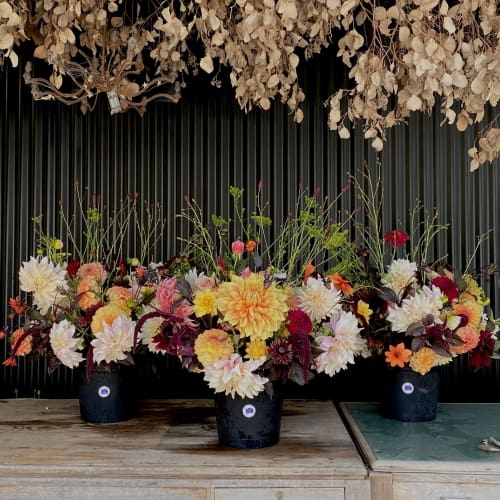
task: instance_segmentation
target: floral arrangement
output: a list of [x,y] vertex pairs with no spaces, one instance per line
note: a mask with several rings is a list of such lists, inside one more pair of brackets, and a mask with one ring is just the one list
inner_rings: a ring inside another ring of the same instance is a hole
[[[264,215],[260,183],[255,211],[248,214],[242,206],[243,189],[231,188],[236,217],[234,221],[212,215],[212,226],[205,221],[201,210],[195,202],[186,200],[187,207],[179,216],[193,226],[192,236],[184,240],[184,250],[169,278],[161,282],[156,298],[163,301],[163,308],[148,311],[138,322],[139,338],[153,351],[178,356],[186,369],[203,373],[208,385],[217,393],[252,398],[264,390],[270,391],[274,382],[292,381],[302,385],[311,380],[314,371],[332,376],[347,367],[364,350],[365,342],[360,334],[362,306],[353,307],[353,287],[341,274],[354,277],[362,267],[353,247],[348,243],[345,223],[332,222],[328,215],[333,204],[318,202],[316,194],[308,197],[301,189],[295,213],[289,216],[272,240],[268,232],[272,221]],[[321,275],[312,264],[317,261],[327,270]],[[234,237],[229,234],[232,226],[241,232]]]
[[[12,320],[16,315],[23,323],[10,334],[11,353],[3,365],[16,366],[18,356],[43,356],[47,358],[49,373],[61,365],[74,369],[85,361],[88,374],[96,365],[133,364],[133,354],[138,348],[135,332],[136,322],[154,295],[155,286],[161,279],[159,272],[141,267],[138,258],[125,260],[118,256],[129,233],[132,219],[138,217],[136,197],[129,197],[108,218],[99,199],[94,197],[94,205],[86,209],[80,190],[77,189],[83,232],[83,246],[78,245],[72,230],[75,221],[68,220],[61,208],[60,215],[65,224],[68,239],[72,244],[76,255],[64,251],[64,241],[46,234],[42,227],[42,216],[34,217],[37,246],[36,256],[32,256],[20,266],[19,275],[20,288],[24,295],[9,299]],[[158,206],[153,210],[147,207],[146,225],[138,232],[142,248],[150,248],[161,229]]]
[[[369,218],[368,228],[363,227],[361,234],[371,259],[369,263],[370,286],[362,291],[370,305],[370,316],[364,327],[363,334],[372,353],[383,356],[390,367],[408,368],[423,375],[429,372],[432,368],[450,363],[459,355],[468,353],[471,366],[478,367],[489,366],[499,324],[486,310],[489,300],[475,278],[467,269],[462,273],[457,273],[443,257],[426,265],[430,243],[439,232],[448,228],[437,222],[438,215],[425,213],[420,223],[415,222],[424,209],[419,201],[410,211],[410,234],[400,230],[391,230],[382,237],[379,209],[383,192],[380,178],[374,182],[368,169],[364,174],[368,189],[363,189],[359,181],[354,180],[355,188]],[[391,255],[388,266],[384,266],[385,248],[391,248]],[[486,236],[482,235],[477,242],[476,250]],[[409,253],[403,252],[410,246]]]

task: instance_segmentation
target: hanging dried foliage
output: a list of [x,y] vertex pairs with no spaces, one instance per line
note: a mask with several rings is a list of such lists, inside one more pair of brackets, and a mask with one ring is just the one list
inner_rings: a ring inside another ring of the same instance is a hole
[[[334,34],[337,40],[337,56],[348,69],[351,85],[337,90],[328,98],[329,115],[328,126],[343,138],[349,138],[352,125],[361,124],[365,137],[378,152],[383,148],[387,129],[406,120],[414,110],[429,113],[440,107],[444,123],[452,124],[462,131],[483,120],[486,106],[496,107],[500,98],[500,9],[496,0],[469,0],[448,2],[437,0],[187,0],[126,1],[122,0],[4,0],[0,2],[0,65],[6,57],[16,66],[17,58],[14,47],[29,38],[37,45],[34,56],[47,62],[53,70],[49,80],[33,77],[30,64],[24,74],[35,98],[55,98],[67,103],[79,102],[83,110],[92,109],[92,98],[101,91],[119,97],[119,112],[133,107],[143,114],[148,101],[161,97],[177,102],[187,73],[197,74],[199,68],[212,76],[214,85],[221,85],[220,68],[227,67],[238,104],[247,111],[255,105],[267,111],[275,98],[286,104],[298,123],[304,118],[301,104],[306,97],[298,82],[297,69],[300,63],[331,44]],[[475,146],[469,150],[471,171],[500,156],[499,119],[498,114],[484,129]]]

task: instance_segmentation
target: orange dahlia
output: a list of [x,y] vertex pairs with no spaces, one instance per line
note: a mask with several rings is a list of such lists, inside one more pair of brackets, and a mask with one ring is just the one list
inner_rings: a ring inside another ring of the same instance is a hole
[[389,351],[385,351],[386,362],[390,364],[391,367],[397,367],[404,368],[405,364],[409,361],[412,351],[409,349],[405,348],[405,344],[401,342],[395,346],[391,345],[389,347]]
[[125,315],[130,315],[130,309],[122,302],[114,302],[100,308],[96,311],[92,319],[91,326],[91,331],[95,334],[99,332],[103,332],[105,323],[111,326],[114,320],[120,316]]
[[477,328],[479,325],[481,320],[483,308],[476,301],[472,300],[468,300],[463,302],[455,304],[453,307],[453,314],[459,316],[466,317],[467,321],[465,326],[469,325]]
[[475,348],[478,344],[480,339],[480,332],[470,324],[459,328],[454,333],[462,340],[463,344],[456,346],[451,347],[452,352],[456,354],[463,354],[470,351]]
[[250,340],[264,340],[270,337],[278,330],[285,320],[288,309],[286,302],[287,298],[286,293],[273,283],[266,287],[263,275],[253,274],[246,278],[242,278],[238,276],[233,276],[231,282],[225,282],[220,285],[216,302],[217,308],[222,314],[226,322],[237,328],[244,337],[250,337]]
[[411,368],[422,375],[424,375],[430,371],[437,363],[437,356],[432,348],[424,347],[412,355],[409,363]]
[[100,302],[100,288],[98,282],[96,278],[92,276],[87,276],[79,282],[77,289],[78,299],[78,305],[84,310],[89,309]]

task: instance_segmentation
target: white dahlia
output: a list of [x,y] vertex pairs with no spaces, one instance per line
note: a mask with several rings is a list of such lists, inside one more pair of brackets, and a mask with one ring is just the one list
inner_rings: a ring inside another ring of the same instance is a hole
[[346,368],[349,363],[353,364],[355,356],[363,353],[366,346],[366,341],[358,334],[360,330],[357,319],[351,312],[346,312],[341,310],[331,317],[330,321],[322,325],[331,330],[333,335],[318,335],[315,339],[318,346],[322,353],[314,359],[318,373],[325,372],[328,376],[333,376],[338,372]]
[[161,332],[161,325],[165,319],[161,317],[153,317],[146,320],[138,334],[138,338],[143,344],[147,345],[150,351],[156,353],[166,353],[165,349],[160,349],[155,341],[152,339]]
[[75,330],[75,326],[66,320],[62,320],[62,321],[53,325],[50,332],[50,345],[56,357],[66,366],[70,368],[73,368],[79,365],[84,359],[81,353],[76,351],[78,350],[77,340],[74,336]]
[[299,301],[298,306],[301,310],[308,314],[312,321],[319,321],[332,315],[338,307],[342,299],[342,295],[340,291],[328,288],[321,280],[309,277],[305,286],[298,291],[298,297]]
[[252,398],[264,390],[264,386],[268,379],[254,373],[266,360],[265,355],[256,360],[243,361],[240,355],[234,353],[229,359],[221,360],[204,368],[205,373],[204,378],[208,383],[209,387],[213,388],[217,392],[223,392],[234,397],[236,393],[243,398]]
[[61,302],[63,298],[62,292],[67,286],[65,279],[66,271],[58,265],[54,265],[47,257],[30,257],[30,262],[23,262],[19,272],[20,289],[33,294],[33,304],[40,310],[41,314],[46,314],[50,307]]
[[406,332],[410,325],[420,321],[428,315],[433,315],[435,324],[443,322],[439,318],[439,313],[443,303],[441,299],[442,293],[435,287],[430,288],[425,286],[420,291],[413,296],[403,300],[401,306],[390,307],[387,319],[391,324],[392,330],[398,332]]
[[387,274],[381,279],[382,283],[393,290],[399,297],[404,289],[410,284],[415,283],[417,279],[416,277],[417,267],[416,263],[411,262],[407,259],[395,259],[388,267]]
[[94,348],[93,356],[94,360],[97,364],[103,361],[110,363],[110,362],[123,360],[127,358],[127,353],[133,348],[135,322],[124,315],[120,315],[110,324],[103,322],[103,331],[95,333],[95,339],[92,340],[91,344]]

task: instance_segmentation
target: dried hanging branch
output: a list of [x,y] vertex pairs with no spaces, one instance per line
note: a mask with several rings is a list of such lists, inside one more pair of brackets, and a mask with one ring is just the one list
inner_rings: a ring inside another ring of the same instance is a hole
[[[220,67],[227,66],[238,104],[247,111],[256,105],[267,111],[276,97],[286,104],[298,123],[303,119],[302,103],[306,97],[298,84],[297,68],[301,60],[309,58],[331,44],[333,34],[339,34],[338,55],[348,70],[353,86],[336,90],[328,99],[329,113],[328,126],[343,138],[349,138],[351,126],[361,122],[365,137],[378,152],[383,148],[387,129],[408,119],[413,111],[431,113],[439,105],[445,121],[462,131],[483,120],[487,106],[496,107],[500,97],[500,10],[496,0],[467,0],[449,3],[439,0],[306,0],[158,0],[149,2],[118,0],[2,0],[0,4],[0,65],[6,57],[16,66],[15,46],[30,38],[36,45],[35,56],[46,61],[53,70],[49,80],[34,78],[30,65],[26,68],[25,77],[37,99],[56,98],[67,103],[80,102],[83,110],[92,109],[91,99],[100,91],[119,98],[119,112],[133,107],[143,114],[149,101],[158,98],[178,101],[186,73],[196,74],[199,68],[213,75],[212,83],[220,85]],[[471,171],[500,156],[500,128],[498,114],[484,128],[474,147],[469,150]],[[148,10],[143,17],[140,11],[142,5]]]

